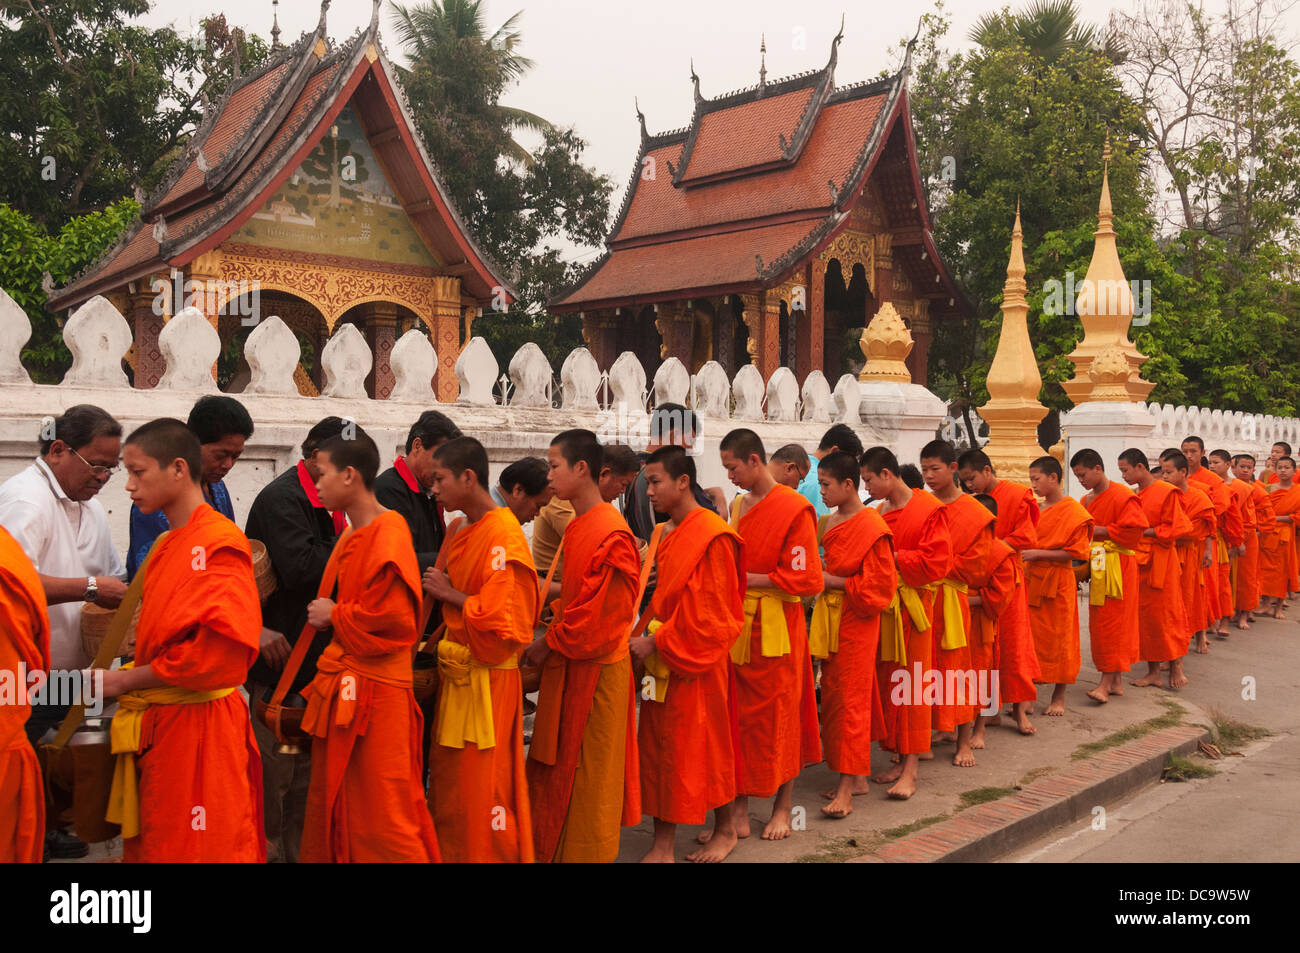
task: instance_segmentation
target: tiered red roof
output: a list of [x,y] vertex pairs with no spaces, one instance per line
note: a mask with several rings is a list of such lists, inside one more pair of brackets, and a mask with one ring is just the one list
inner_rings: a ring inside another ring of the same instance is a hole
[[173,267],[180,267],[228,239],[269,199],[315,147],[349,101],[403,208],[446,274],[460,275],[463,293],[485,304],[500,287],[513,297],[499,267],[478,247],[451,201],[423,147],[389,63],[377,40],[378,18],[373,16],[369,27],[337,46],[327,40],[324,3],[318,28],[278,54],[260,70],[233,81],[219,105],[209,110],[188,146],[119,241],[71,283],[50,293],[47,306],[52,311],[73,307],[91,297]]
[[820,70],[708,100],[698,94],[690,127],[651,137],[642,122],[642,142],[623,206],[607,241],[607,250],[575,287],[558,297],[551,307],[560,312],[756,290],[783,280],[821,250],[844,227],[870,176],[879,185],[891,231],[895,233],[895,263],[909,274],[920,295],[933,298],[931,314],[964,308],[964,301],[935,248],[914,148],[906,91],[907,65],[886,80],[834,87],[837,37],[828,64]]

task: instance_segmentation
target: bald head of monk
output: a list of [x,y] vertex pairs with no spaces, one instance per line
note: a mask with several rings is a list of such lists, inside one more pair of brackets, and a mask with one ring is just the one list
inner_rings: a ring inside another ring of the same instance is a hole
[[721,461],[732,483],[743,490],[764,492],[775,482],[767,465],[767,456],[761,440],[754,431],[742,427],[731,431],[724,437],[720,445]]
[[860,470],[856,459],[848,453],[840,450],[833,450],[820,459],[818,473],[818,480],[822,501],[827,507],[857,509],[852,505],[856,502],[861,506],[858,492],[860,477]]
[[958,477],[967,491],[975,494],[990,493],[997,484],[998,480],[989,457],[980,449],[968,449],[957,457]]
[[1099,453],[1091,448],[1085,448],[1075,453],[1070,460],[1071,469],[1075,477],[1086,491],[1100,493],[1105,492],[1109,484],[1104,468],[1104,463]]
[[1242,453],[1233,458],[1233,472],[1236,477],[1248,483],[1254,482],[1257,462],[1253,455]]
[[1234,476],[1230,474],[1231,464],[1231,456],[1226,450],[1216,449],[1210,453],[1206,459],[1206,464],[1211,471],[1229,482]]
[[551,442],[548,452],[548,485],[556,497],[573,503],[576,514],[583,515],[602,501],[598,483],[603,461],[602,448],[594,432],[584,429],[571,429],[558,434]]
[[697,476],[694,461],[680,446],[664,446],[650,454],[645,467],[648,499],[656,512],[668,514],[675,523],[680,524],[681,520],[698,506],[691,488]]
[[1201,466],[1205,452],[1203,439],[1195,435],[1185,437],[1178,449],[1187,460],[1189,473],[1195,473]]
[[953,491],[960,494],[960,489],[956,485],[958,467],[956,450],[950,442],[940,439],[929,441],[921,450],[919,457],[921,474],[925,484],[930,491],[946,502],[950,497],[955,498]]
[[438,447],[433,456],[433,493],[446,510],[459,510],[470,513],[466,507],[482,507],[484,496],[491,506],[495,506],[489,491],[488,462],[486,451],[480,442],[471,437],[462,436],[445,442]]
[[886,447],[876,446],[866,450],[859,461],[860,475],[869,494],[873,499],[880,500],[891,499],[896,506],[904,505],[911,496],[911,489],[899,476],[899,465],[895,454]]
[[1029,469],[1029,478],[1032,491],[1050,504],[1059,501],[1062,495],[1063,469],[1055,457],[1044,455],[1031,462]]
[[[140,511],[147,514],[163,510],[172,526],[183,525],[192,511],[203,499],[199,485],[202,463],[202,450],[198,439],[185,423],[174,418],[161,418],[149,422],[136,429],[125,442],[123,448],[123,466],[127,473],[126,491]],[[184,519],[173,519],[173,515],[182,511]]]
[[1275,462],[1274,467],[1279,479],[1279,485],[1285,489],[1290,487],[1294,478],[1296,466],[1294,459],[1289,456],[1281,456]]
[[1160,454],[1161,479],[1180,489],[1186,491],[1188,484],[1189,460],[1180,450],[1169,448]]
[[323,441],[318,449],[318,464],[320,472],[316,487],[322,503],[329,510],[351,510],[360,501],[373,497],[373,485],[379,469],[379,453],[374,440],[354,423],[338,435]]
[[1128,448],[1119,455],[1117,463],[1120,474],[1125,483],[1144,489],[1154,481],[1154,477],[1150,470],[1148,457],[1144,452],[1136,448]]

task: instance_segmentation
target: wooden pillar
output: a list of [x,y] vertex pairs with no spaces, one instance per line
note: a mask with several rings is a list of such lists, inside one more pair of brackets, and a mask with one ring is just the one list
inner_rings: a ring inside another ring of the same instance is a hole
[[916,298],[914,306],[914,316],[911,321],[911,332],[914,344],[908,362],[913,382],[927,387],[928,351],[933,338],[928,311],[930,300],[926,298]]
[[460,350],[460,323],[461,319],[460,278],[455,276],[436,276],[431,279],[430,322],[430,335],[438,360],[438,364],[434,379],[434,389],[438,400],[442,402],[454,402],[458,395],[458,383],[455,372],[455,366]]
[[391,356],[396,340],[396,332],[398,324],[398,309],[395,303],[384,301],[377,301],[366,304],[363,318],[366,338],[373,355],[372,368],[367,380],[367,389],[374,399],[382,400],[390,398],[395,381],[391,366]]
[[583,341],[602,371],[608,371],[618,356],[617,341],[618,325],[617,310],[601,310],[589,312],[583,312],[581,317]]
[[734,318],[729,295],[709,300],[714,307],[713,346],[714,359],[721,366],[729,379],[733,378],[737,369],[734,365],[734,337],[735,333]]
[[803,323],[806,327],[807,346],[800,344],[800,359],[799,379],[801,385],[809,374],[814,370],[821,370],[825,375],[825,285],[826,261],[816,257],[809,265],[809,278],[808,293],[806,297],[807,312]]
[[768,381],[779,365],[779,317],[780,299],[776,293],[765,290],[760,294],[741,294],[744,307],[743,318],[749,330],[749,339],[747,347],[752,362],[758,369],[764,381]]
[[656,307],[655,329],[659,332],[661,342],[659,352],[662,359],[676,357],[689,371],[693,336],[693,310],[687,306],[687,301],[660,302]]
[[893,300],[892,233],[879,233],[874,236],[874,249],[875,283],[874,292],[877,309],[886,302]]
[[[163,326],[172,306],[171,282],[163,275],[150,277],[143,288],[130,297],[130,303],[136,359],[134,374],[134,387],[138,389],[150,389],[156,387],[165,369],[158,341]],[[151,289],[153,281],[166,282],[158,292]]]

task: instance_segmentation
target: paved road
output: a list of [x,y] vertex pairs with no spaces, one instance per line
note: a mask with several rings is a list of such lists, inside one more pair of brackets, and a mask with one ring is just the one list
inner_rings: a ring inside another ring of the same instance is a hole
[[[1190,657],[1188,667],[1192,682],[1183,693],[1187,701],[1207,711],[1216,706],[1234,719],[1270,729],[1273,736],[1241,747],[1245,757],[1230,757],[1213,763],[1220,772],[1214,777],[1190,782],[1153,784],[1108,810],[1105,830],[1094,830],[1091,823],[1071,825],[1002,859],[1009,861],[1142,862],[1300,861],[1300,800],[1297,796],[1297,780],[1300,776],[1300,627],[1293,621],[1262,620],[1247,633],[1234,632],[1228,642],[1213,641],[1211,655]],[[1254,699],[1248,698],[1250,683],[1245,679],[1254,679]],[[1300,605],[1292,605],[1291,614],[1300,619]]]

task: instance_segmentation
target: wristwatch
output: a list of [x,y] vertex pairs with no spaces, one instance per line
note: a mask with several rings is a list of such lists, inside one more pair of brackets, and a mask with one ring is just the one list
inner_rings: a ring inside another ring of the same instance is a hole
[[92,603],[96,601],[98,597],[98,590],[96,577],[90,575],[87,579],[87,587],[83,596],[83,601],[87,603]]

